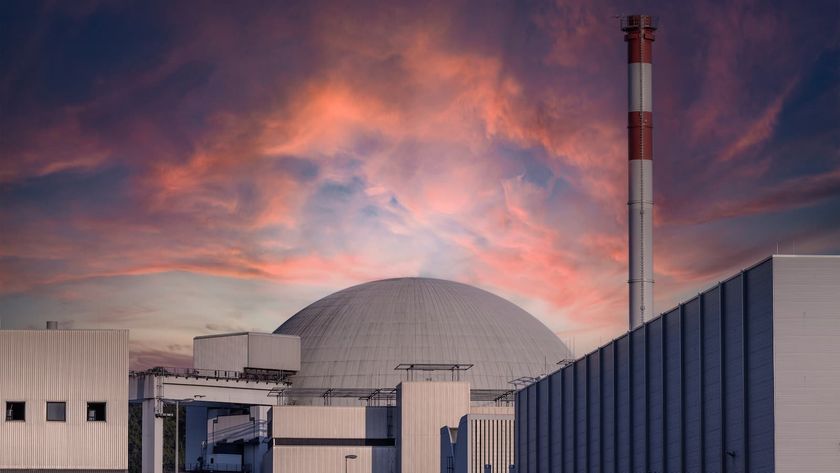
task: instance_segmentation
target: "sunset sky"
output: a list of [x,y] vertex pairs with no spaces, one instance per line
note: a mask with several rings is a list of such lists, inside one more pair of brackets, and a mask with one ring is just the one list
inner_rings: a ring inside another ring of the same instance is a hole
[[574,2],[448,1],[414,2],[63,2],[3,1],[0,8],[0,309],[3,328],[42,327],[46,320],[58,320],[63,328],[131,328],[132,368],[189,364],[192,336],[229,331],[271,331],[306,304],[349,285],[390,276],[431,276],[473,284],[510,299],[536,316],[581,354],[627,329],[627,256],[626,48],[615,15],[640,12],[661,17],[654,50],[655,273],[657,313],[772,253],[840,253],[840,8],[836,0],[766,2],[748,1]]

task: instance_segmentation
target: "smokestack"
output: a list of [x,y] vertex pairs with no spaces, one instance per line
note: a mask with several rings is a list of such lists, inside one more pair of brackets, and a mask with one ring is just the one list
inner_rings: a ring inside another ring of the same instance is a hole
[[56,321],[47,321],[46,324],[46,329],[49,330],[57,330],[58,328],[58,322]]
[[629,325],[630,331],[642,324],[653,315],[653,262],[652,227],[653,223],[652,160],[652,44],[655,39],[657,19],[646,15],[632,15],[621,18],[621,28],[628,46],[628,146],[629,168],[629,197],[628,204],[629,222]]

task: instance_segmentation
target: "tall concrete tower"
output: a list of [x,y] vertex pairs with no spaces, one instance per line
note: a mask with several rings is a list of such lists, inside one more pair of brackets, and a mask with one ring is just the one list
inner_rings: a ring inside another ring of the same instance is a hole
[[629,193],[628,207],[629,217],[629,326],[631,330],[653,316],[653,241],[652,142],[652,44],[655,39],[656,19],[645,15],[632,15],[621,18],[621,28],[628,46],[628,125]]

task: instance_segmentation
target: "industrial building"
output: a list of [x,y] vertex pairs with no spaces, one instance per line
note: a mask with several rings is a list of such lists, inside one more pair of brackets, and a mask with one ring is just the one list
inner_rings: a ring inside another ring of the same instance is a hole
[[[274,334],[240,333],[195,338],[192,369],[156,369],[131,374],[131,400],[143,403],[143,472],[162,472],[162,418],[165,404],[185,404],[187,426],[184,464],[187,470],[216,470],[288,473],[337,471],[383,473],[438,473],[445,463],[492,465],[495,471],[507,471],[513,460],[513,380],[536,378],[570,353],[557,336],[523,309],[491,293],[464,284],[428,278],[398,278],[362,284],[332,294],[303,309],[280,326]],[[463,425],[461,442],[481,446],[481,455],[455,455],[463,448],[442,445],[441,432]],[[495,430],[493,436],[482,433],[491,425]]]
[[629,332],[575,361],[556,335],[521,308],[484,290],[458,283],[428,278],[397,278],[361,284],[319,299],[287,320],[272,333],[242,332],[195,337],[192,367],[128,372],[128,335],[126,331],[74,330],[0,331],[0,398],[5,414],[0,421],[0,470],[53,471],[126,471],[128,402],[142,404],[142,472],[163,472],[163,419],[185,408],[184,459],[176,443],[176,470],[278,473],[516,473],[785,472],[837,473],[840,469],[840,256],[773,256],[712,287],[658,317],[653,317],[652,45],[657,25],[654,17],[635,15],[620,19],[628,50],[628,306]]
[[128,330],[58,330],[56,322],[47,322],[48,330],[0,330],[0,403],[4,410],[0,422],[0,470],[97,472],[124,471],[128,468],[127,444],[128,440]]
[[795,472],[828,473],[840,470],[840,256],[773,256],[717,285],[516,393],[516,462],[519,473],[556,472]]

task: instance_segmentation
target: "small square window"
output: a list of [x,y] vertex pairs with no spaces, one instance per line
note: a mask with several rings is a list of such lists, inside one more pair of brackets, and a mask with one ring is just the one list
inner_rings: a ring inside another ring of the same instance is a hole
[[66,402],[46,402],[46,421],[55,421],[62,422],[66,421]]
[[25,402],[6,402],[6,421],[25,421]]
[[87,421],[106,421],[106,402],[87,402]]

